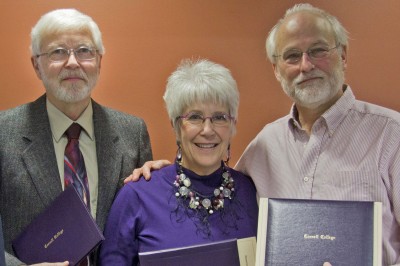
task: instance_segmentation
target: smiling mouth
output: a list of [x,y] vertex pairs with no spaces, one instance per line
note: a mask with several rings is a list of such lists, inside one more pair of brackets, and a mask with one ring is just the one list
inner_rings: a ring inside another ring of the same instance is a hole
[[67,77],[62,79],[64,80],[62,81],[70,81],[83,80],[81,77]]
[[211,144],[213,143],[207,144],[202,144],[196,143],[195,145],[200,148],[213,148],[217,146],[219,144]]
[[311,82],[318,79],[322,79],[319,77],[309,77],[311,78],[307,78],[302,80],[296,83],[299,85],[304,83]]

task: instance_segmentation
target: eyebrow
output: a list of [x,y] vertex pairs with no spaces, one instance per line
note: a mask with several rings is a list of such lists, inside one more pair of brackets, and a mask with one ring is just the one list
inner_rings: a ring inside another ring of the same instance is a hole
[[[318,41],[313,43],[306,49],[308,50],[313,47],[316,46],[320,45],[324,45],[329,46],[329,44],[327,42],[323,41]],[[283,54],[284,53],[288,51],[294,51],[292,50],[300,51],[300,49],[295,47],[291,47],[291,48],[283,50]]]
[[56,44],[51,44],[47,46],[50,49],[64,48],[67,49],[73,49],[81,47],[94,47],[94,45],[92,44],[85,43],[81,43],[77,45],[72,48],[64,43],[60,43]]

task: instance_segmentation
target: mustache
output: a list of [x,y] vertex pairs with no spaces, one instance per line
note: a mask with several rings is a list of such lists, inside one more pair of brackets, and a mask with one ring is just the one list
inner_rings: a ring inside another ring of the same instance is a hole
[[74,77],[76,78],[80,78],[84,80],[87,80],[87,75],[82,71],[76,71],[64,70],[66,71],[62,71],[59,75],[59,79],[62,80],[66,78]]
[[293,81],[294,84],[298,84],[303,82],[309,79],[318,78],[322,78],[322,79],[326,78],[326,74],[321,71],[317,70],[311,73],[303,74],[305,73],[300,73]]

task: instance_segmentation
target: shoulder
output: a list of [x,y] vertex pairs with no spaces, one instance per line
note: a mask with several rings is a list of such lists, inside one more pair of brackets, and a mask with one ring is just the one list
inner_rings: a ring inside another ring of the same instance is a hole
[[146,125],[143,119],[135,116],[100,105],[93,101],[93,120],[95,128],[103,132],[114,132],[122,137],[127,141],[131,141],[136,142],[135,136],[139,136],[147,138],[148,134]]
[[268,135],[278,135],[280,136],[285,129],[287,129],[290,122],[290,116],[288,115],[285,116],[280,118],[270,123],[266,124],[263,128],[257,135],[257,137]]
[[93,105],[93,115],[95,120],[101,119],[105,119],[110,121],[114,121],[119,124],[123,125],[127,123],[129,124],[133,123],[140,124],[144,124],[144,122],[142,118],[129,114],[104,106],[99,104],[94,101],[92,101]]
[[229,173],[230,171],[231,175],[235,182],[239,187],[243,187],[247,189],[254,190],[255,192],[255,186],[252,179],[248,176],[239,171],[236,170],[232,168],[229,168]]
[[0,113],[0,132],[5,132],[8,134],[12,134],[19,131],[34,130],[38,130],[49,125],[47,116],[45,94],[36,100],[36,101],[20,105],[16,107],[2,111]]
[[170,169],[167,169],[169,166],[159,170],[152,172],[152,176],[151,180],[147,181],[143,178],[136,182],[129,182],[122,187],[119,191],[114,201],[113,205],[120,206],[117,208],[121,208],[123,206],[135,209],[142,208],[147,209],[151,206],[159,204],[159,202],[164,200],[172,195],[173,187],[173,182],[175,175],[171,176],[170,173],[171,173]]
[[7,121],[12,121],[15,117],[19,116],[19,119],[34,115],[31,113],[36,111],[46,110],[45,96],[44,95],[39,98],[36,101],[23,104],[7,110],[0,111],[0,119],[2,122]]
[[290,117],[291,116],[287,115],[265,125],[260,131],[251,141],[247,148],[253,147],[257,148],[264,146],[273,139],[275,141],[277,141],[281,139],[286,137],[285,131],[286,133],[289,129]]
[[351,111],[358,113],[362,115],[367,118],[378,120],[386,120],[390,122],[396,123],[399,127],[400,125],[400,113],[394,110],[385,107],[370,103],[358,100],[356,100],[354,105],[351,109]]
[[160,169],[153,171],[151,179],[148,181],[142,177],[136,182],[129,182],[123,187],[130,190],[131,190],[135,193],[149,193],[145,191],[147,190],[158,191],[166,188],[167,187],[171,187],[175,179],[176,173],[175,165],[173,164]]

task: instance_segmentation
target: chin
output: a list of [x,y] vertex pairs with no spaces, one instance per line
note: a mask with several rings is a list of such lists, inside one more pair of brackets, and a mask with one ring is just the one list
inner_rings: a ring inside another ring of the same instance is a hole
[[306,103],[301,101],[297,101],[299,100],[295,101],[296,105],[299,106],[304,107],[302,108],[312,109],[316,109],[321,106],[325,104],[326,102],[327,101],[310,102],[306,102]]
[[199,167],[205,171],[206,172],[211,172],[209,173],[216,171],[221,165],[221,164],[219,159],[216,163],[215,161],[211,162],[210,161],[206,162],[207,161],[198,162]]
[[86,87],[78,90],[76,89],[68,89],[64,88],[60,89],[55,92],[55,97],[59,100],[68,103],[77,103],[84,100],[88,98],[90,98],[91,91],[92,90]]

